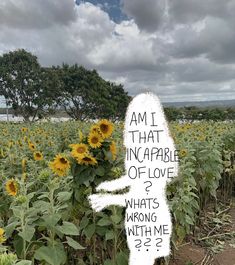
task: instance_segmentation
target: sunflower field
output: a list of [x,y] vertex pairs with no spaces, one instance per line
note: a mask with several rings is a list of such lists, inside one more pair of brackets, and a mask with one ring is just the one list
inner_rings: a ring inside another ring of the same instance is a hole
[[[122,142],[123,123],[114,124],[106,120],[101,120],[94,124],[71,121],[60,123],[37,123],[27,124],[1,123],[0,154],[0,179],[1,183],[0,202],[0,265],[9,265],[13,264],[24,265],[61,265],[65,264],[94,265],[128,265],[128,253],[123,222],[125,209],[116,206],[112,206],[97,214],[92,210],[87,199],[90,194],[95,193],[95,187],[104,181],[118,178],[124,174],[124,163],[125,149]],[[226,203],[230,201],[234,195],[235,179],[235,123],[229,122],[199,122],[197,123],[171,123],[170,128],[180,156],[180,172],[178,178],[167,187],[167,194],[174,224],[174,230],[172,236],[172,246],[173,250],[195,232],[195,227],[200,225],[200,216],[211,202],[216,208],[220,200]]]

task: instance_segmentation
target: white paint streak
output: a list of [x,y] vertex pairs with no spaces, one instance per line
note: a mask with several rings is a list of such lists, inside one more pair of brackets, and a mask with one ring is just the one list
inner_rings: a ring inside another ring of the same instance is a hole
[[[102,183],[97,187],[97,191],[103,190],[108,191],[113,191],[122,189],[126,187],[130,187],[128,192],[123,195],[105,194],[95,194],[88,196],[93,209],[99,211],[111,205],[118,205],[126,208],[125,226],[128,244],[130,251],[129,265],[153,265],[156,258],[169,256],[170,252],[170,239],[172,228],[171,217],[166,200],[165,189],[167,182],[171,181],[178,173],[178,157],[175,157],[166,163],[168,155],[176,152],[173,140],[169,133],[168,126],[159,99],[154,94],[148,93],[144,93],[135,97],[129,105],[127,112],[125,121],[124,142],[126,149],[126,156],[125,163],[126,175],[119,179]],[[152,131],[151,137],[146,142],[136,137],[140,134],[142,135],[147,134]],[[138,157],[133,156],[130,161],[130,148],[139,150]],[[160,153],[156,154],[156,150],[169,150],[164,160]],[[130,232],[133,228],[138,231],[138,235]],[[137,177],[136,173],[139,167],[140,174]],[[139,113],[143,119],[138,121]],[[146,150],[150,150],[149,155],[146,155]],[[137,203],[138,207],[134,207],[133,202]],[[137,117],[137,122],[134,121],[134,117]],[[162,176],[159,176],[159,172],[162,172]],[[142,218],[146,215],[150,218]],[[151,150],[153,154],[151,160]],[[130,132],[139,130],[135,133]],[[137,218],[129,219],[134,216]],[[153,118],[155,126],[153,126]]]

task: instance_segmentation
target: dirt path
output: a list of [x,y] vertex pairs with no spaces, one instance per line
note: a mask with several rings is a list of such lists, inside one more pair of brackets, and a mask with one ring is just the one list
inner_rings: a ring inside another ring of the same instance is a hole
[[[208,254],[208,252],[204,248],[191,243],[190,244],[186,244],[180,247],[178,251],[176,252],[174,261],[171,262],[170,265],[235,265],[235,240],[226,242],[224,247],[222,251],[217,254]],[[229,213],[231,216],[232,225],[231,228],[231,232],[235,231],[235,204],[232,209],[231,209]],[[234,244],[234,246],[233,247],[228,244]]]
[[[215,255],[215,258],[218,262],[218,264],[223,265],[235,265],[235,248],[230,246],[229,247],[229,243],[226,243],[226,247],[225,248],[222,252]],[[230,212],[231,217],[232,225],[231,231],[235,231],[235,208],[234,206]],[[235,239],[233,243],[234,245],[235,243]]]

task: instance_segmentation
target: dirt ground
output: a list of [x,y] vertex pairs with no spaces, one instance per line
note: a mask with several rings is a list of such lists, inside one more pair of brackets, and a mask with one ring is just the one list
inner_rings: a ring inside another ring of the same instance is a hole
[[[232,242],[226,242],[224,247],[222,251],[216,254],[209,254],[209,252],[204,248],[194,244],[190,243],[184,245],[180,247],[178,251],[175,254],[174,260],[170,262],[170,265],[235,265],[235,245],[232,246],[228,245]],[[231,215],[232,226],[231,224],[231,232],[235,231],[235,207],[234,207],[230,210],[229,214]]]

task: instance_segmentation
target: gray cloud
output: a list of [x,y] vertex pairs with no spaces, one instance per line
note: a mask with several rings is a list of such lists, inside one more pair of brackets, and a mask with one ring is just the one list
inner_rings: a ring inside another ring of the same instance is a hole
[[104,78],[123,84],[131,95],[148,90],[156,92],[165,101],[179,101],[186,100],[235,98],[234,92],[235,82],[235,34],[234,30],[235,22],[234,14],[235,10],[235,0],[222,1],[218,0],[199,1],[188,0],[150,1],[136,0],[123,0],[123,9],[132,19],[118,23],[113,22],[106,11],[90,3],[82,3],[77,7],[72,0],[46,0],[42,1],[34,0],[29,1],[23,0],[0,0],[0,54],[15,49],[24,48],[37,55],[41,64],[47,66],[60,64],[64,62],[81,64],[88,68],[96,68]]
[[212,61],[217,61],[223,63],[233,63],[235,60],[235,34],[233,24],[227,21],[220,18],[208,17],[199,23],[202,28],[197,31],[195,27],[186,25],[172,31],[172,35],[174,42],[167,46],[169,52],[173,57],[182,58],[191,58],[200,56],[204,55]]
[[229,6],[235,1],[231,0],[222,1],[220,0],[196,0],[198,1],[192,0],[168,0],[169,6],[170,19],[174,21],[174,23],[188,24],[191,23],[201,20],[207,16],[219,17],[224,18],[229,14]]
[[123,7],[123,11],[129,16],[135,19],[135,21],[140,28],[150,32],[155,31],[159,28],[163,20],[164,15],[165,11],[165,0],[150,0],[146,1],[140,0],[122,0]]
[[[74,11],[73,18],[68,24],[57,24],[53,19],[53,23],[44,28],[44,22],[42,21],[43,28],[38,27],[38,25],[32,25],[23,29],[20,27],[23,25],[12,27],[11,22],[9,26],[3,24],[0,33],[0,51],[4,52],[15,49],[22,48],[26,49],[34,53],[38,56],[40,62],[44,65],[61,64],[62,62],[83,64],[88,67],[92,67],[93,63],[89,59],[87,54],[107,38],[111,37],[114,25],[112,21],[110,21],[108,14],[91,4],[84,4],[75,8],[74,2],[72,0],[72,6],[67,5],[63,7],[66,14],[72,7]],[[38,9],[31,9],[31,16],[39,16]],[[0,11],[8,14],[6,6],[5,9]],[[45,8],[42,2],[34,0],[41,3],[42,7],[41,9]],[[17,2],[25,2],[21,0]],[[54,14],[57,14],[56,9]]]
[[177,82],[188,82],[186,83],[202,82],[206,81],[208,82],[215,83],[224,82],[228,80],[232,80],[235,79],[234,70],[234,68],[226,65],[216,65],[205,58],[196,58],[196,59],[188,61],[189,60],[184,60],[169,64],[169,68],[168,71],[173,74],[172,75],[173,79]]
[[33,1],[23,0],[18,1],[10,0],[1,0],[0,5],[0,28],[5,26],[9,27],[27,29],[34,28],[46,28],[54,24],[64,25],[69,23],[75,19],[76,17],[73,0],[59,0],[61,1],[53,0],[47,0],[39,1],[31,0]]

